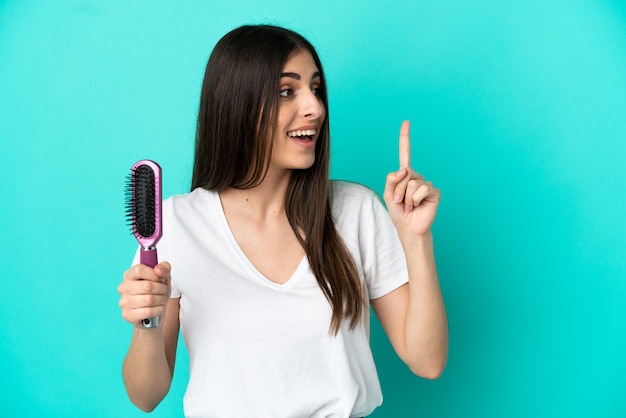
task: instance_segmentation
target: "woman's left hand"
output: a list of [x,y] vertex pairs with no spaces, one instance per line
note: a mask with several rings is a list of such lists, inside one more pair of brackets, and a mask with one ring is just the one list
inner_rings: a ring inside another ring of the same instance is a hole
[[385,188],[383,196],[392,220],[400,235],[424,236],[430,233],[431,226],[435,218],[440,198],[440,190],[431,183],[425,180],[423,176],[413,170],[410,166],[410,121],[404,121],[400,129],[399,150],[400,169],[387,175]]

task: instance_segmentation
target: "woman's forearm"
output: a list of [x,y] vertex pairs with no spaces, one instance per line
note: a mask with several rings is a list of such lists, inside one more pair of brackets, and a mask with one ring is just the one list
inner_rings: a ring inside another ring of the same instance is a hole
[[164,346],[164,340],[162,328],[142,330],[135,329],[129,350],[123,364],[123,378],[128,396],[135,405],[146,412],[152,411],[168,393],[172,378],[172,371],[168,363]]
[[409,278],[409,299],[405,326],[406,362],[414,373],[430,378],[437,378],[443,371],[447,360],[448,344],[448,331],[446,311],[437,275],[432,234],[428,233],[424,236],[416,236],[400,237],[406,256]]

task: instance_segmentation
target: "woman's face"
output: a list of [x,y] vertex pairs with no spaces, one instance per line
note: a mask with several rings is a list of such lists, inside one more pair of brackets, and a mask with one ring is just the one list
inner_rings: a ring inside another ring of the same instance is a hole
[[291,57],[286,63],[281,74],[279,104],[277,125],[273,135],[273,149],[270,167],[277,169],[306,169],[312,166],[315,161],[315,148],[321,127],[325,118],[326,111],[320,96],[321,82],[320,73],[310,53],[305,50],[301,50]]

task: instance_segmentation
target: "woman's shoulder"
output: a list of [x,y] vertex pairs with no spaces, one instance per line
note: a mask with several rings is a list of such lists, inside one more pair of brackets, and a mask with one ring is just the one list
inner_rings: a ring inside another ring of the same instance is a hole
[[193,210],[195,208],[206,208],[206,204],[215,198],[216,192],[207,190],[202,188],[197,188],[192,191],[187,193],[174,194],[164,200],[163,205],[164,209],[176,212]]
[[359,217],[365,215],[369,216],[373,213],[383,209],[383,204],[378,194],[373,190],[367,186],[359,183],[339,180],[335,180],[330,182],[330,202],[333,214],[338,217],[348,216],[351,217]]
[[201,199],[205,199],[216,192],[199,187],[190,192],[173,194],[168,197],[163,201],[172,201],[176,203],[180,203],[191,202]]
[[330,193],[331,201],[348,201],[356,203],[357,202],[370,202],[373,200],[380,200],[376,192],[367,186],[359,183],[341,180],[332,180],[330,183]]

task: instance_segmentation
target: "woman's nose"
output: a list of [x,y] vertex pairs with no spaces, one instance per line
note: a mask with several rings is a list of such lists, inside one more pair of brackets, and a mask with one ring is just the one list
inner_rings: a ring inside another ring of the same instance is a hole
[[324,114],[324,107],[320,98],[312,91],[307,91],[302,98],[301,111],[304,116],[312,119],[318,118]]

